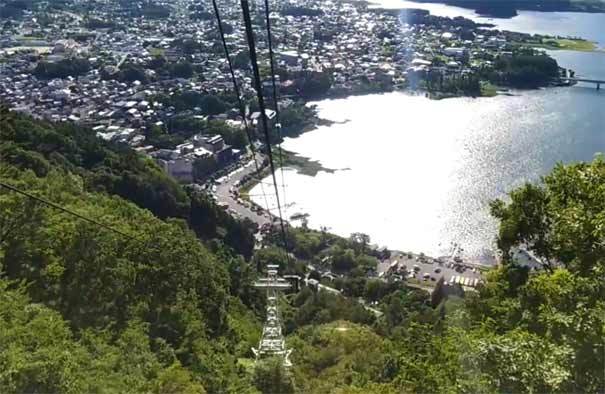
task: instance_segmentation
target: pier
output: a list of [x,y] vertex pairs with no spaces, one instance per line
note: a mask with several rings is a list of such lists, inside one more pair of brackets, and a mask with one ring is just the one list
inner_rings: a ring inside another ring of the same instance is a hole
[[582,78],[569,77],[565,78],[561,78],[560,81],[561,82],[567,85],[571,85],[579,82],[586,83],[596,84],[596,89],[599,90],[601,89],[601,85],[605,85],[605,80],[592,79],[588,78]]
[[600,90],[601,86],[601,84],[605,85],[605,80],[600,80],[584,78],[569,78],[570,81],[578,82],[591,83],[596,84],[597,91],[598,90]]
[[596,84],[596,90],[600,90],[602,84],[605,85],[605,80],[601,80],[587,77],[579,77],[571,76],[570,70],[566,69],[565,72],[565,76],[560,78],[560,81],[567,84],[577,83],[579,82]]

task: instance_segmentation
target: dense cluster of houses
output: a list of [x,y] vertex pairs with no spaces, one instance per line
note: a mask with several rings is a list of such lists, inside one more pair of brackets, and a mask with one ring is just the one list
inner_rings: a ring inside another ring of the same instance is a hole
[[[216,136],[200,136],[170,152],[150,147],[142,131],[151,125],[166,129],[166,124],[175,116],[200,116],[204,108],[180,110],[154,99],[159,95],[172,98],[177,92],[190,91],[206,94],[218,94],[232,90],[231,76],[218,40],[216,24],[208,1],[181,0],[157,5],[171,9],[169,18],[132,17],[125,3],[114,1],[96,2],[94,9],[79,14],[78,1],[67,11],[44,12],[44,19],[35,12],[26,11],[25,17],[0,26],[0,101],[9,105],[15,110],[53,121],[68,121],[90,125],[102,138],[126,143],[149,154],[174,175],[184,180],[192,179],[193,160],[213,156],[216,163],[224,163],[236,156],[225,145],[219,149]],[[327,77],[333,91],[350,92],[368,84],[386,89],[422,78],[429,70],[444,73],[469,73],[478,67],[489,67],[495,56],[509,55],[503,50],[508,38],[497,34],[480,34],[445,23],[441,26],[406,23],[395,14],[368,9],[365,4],[312,0],[294,0],[275,9],[270,16],[275,37],[278,68],[286,71],[286,77],[276,80],[280,95],[295,98],[300,88],[297,78]],[[232,58],[248,52],[238,2],[221,2],[221,10]],[[49,79],[36,77],[33,72],[40,62],[51,64],[82,58],[90,68],[81,74]],[[160,74],[148,65],[159,56],[169,64],[187,61],[197,72],[189,77]],[[255,95],[249,70],[246,66],[235,69],[242,95],[249,98]],[[125,81],[113,77],[125,63],[144,69],[143,80]],[[214,118],[242,123],[237,110],[229,109]],[[267,48],[259,25],[259,50],[261,59],[267,60]],[[263,83],[266,93],[271,93],[272,85],[269,77]],[[251,121],[258,124],[258,113],[251,115]],[[255,10],[260,18],[262,10]]]

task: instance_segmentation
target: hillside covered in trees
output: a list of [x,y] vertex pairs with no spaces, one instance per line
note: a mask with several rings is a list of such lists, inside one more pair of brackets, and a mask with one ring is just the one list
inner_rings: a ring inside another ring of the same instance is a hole
[[[434,306],[428,293],[399,284],[383,284],[369,280],[356,288],[355,270],[371,262],[362,246],[303,228],[290,233],[296,265],[282,268],[301,273],[319,250],[330,247],[343,269],[351,270],[353,278],[348,297],[304,289],[281,300],[288,346],[292,348],[293,367],[287,371],[271,360],[252,368],[250,348],[258,343],[264,310],[264,296],[252,287],[259,265],[281,259],[278,246],[253,253],[251,228],[227,216],[207,198],[188,191],[161,172],[155,164],[123,146],[99,141],[90,130],[64,124],[51,124],[1,110],[0,115],[0,181],[112,227],[120,234],[79,219],[0,187],[0,391],[11,393],[363,393],[492,393],[603,392],[605,357],[605,162],[599,157],[592,162],[557,166],[539,185],[528,185],[512,192],[509,201],[492,203],[492,212],[501,222],[498,242],[503,254],[503,264],[489,273],[485,285],[463,298],[449,297]],[[544,262],[544,270],[535,271],[516,265],[510,251],[523,244]],[[358,296],[377,301],[381,316],[374,315],[356,301]]]
[[39,176],[44,176],[55,167],[81,176],[86,190],[102,192],[119,196],[151,212],[161,219],[176,218],[185,219],[201,239],[217,239],[244,256],[250,256],[253,249],[252,224],[238,222],[217,206],[207,196],[186,190],[172,178],[166,174],[150,159],[142,156],[127,146],[103,141],[97,138],[92,130],[65,123],[53,124],[12,113],[5,109],[0,108],[0,142],[0,155],[3,161],[24,168],[30,169]]

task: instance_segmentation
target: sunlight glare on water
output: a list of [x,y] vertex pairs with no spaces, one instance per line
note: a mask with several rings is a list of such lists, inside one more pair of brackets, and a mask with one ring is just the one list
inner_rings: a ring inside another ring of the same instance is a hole
[[[286,211],[287,218],[295,213],[309,213],[309,226],[318,229],[323,226],[340,235],[346,236],[356,231],[368,233],[374,243],[406,251],[423,252],[436,256],[446,254],[452,241],[462,244],[467,258],[490,264],[497,225],[489,214],[489,201],[528,181],[534,181],[549,171],[558,160],[590,160],[595,152],[605,151],[605,140],[595,124],[585,124],[582,129],[577,128],[587,117],[598,120],[600,110],[592,89],[571,88],[529,92],[513,97],[502,96],[489,99],[460,98],[436,101],[400,93],[352,97],[336,100],[325,100],[317,103],[320,116],[327,119],[346,122],[318,128],[295,139],[286,139],[282,147],[321,162],[325,168],[337,169],[335,173],[320,172],[314,177],[299,174],[291,170],[285,171],[288,203],[293,202]],[[587,101],[580,112],[567,117],[563,110],[570,100],[581,103],[584,97]],[[566,132],[565,126],[574,127],[575,133]]]

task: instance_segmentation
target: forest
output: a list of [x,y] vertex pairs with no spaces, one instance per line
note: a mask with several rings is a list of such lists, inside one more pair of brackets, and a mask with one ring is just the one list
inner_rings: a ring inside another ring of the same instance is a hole
[[[204,196],[195,194],[162,173],[154,163],[126,147],[98,140],[90,130],[78,126],[40,121],[2,109],[0,116],[0,181],[112,228],[100,227],[0,186],[0,388],[6,393],[382,393],[495,393],[603,392],[605,357],[605,162],[601,156],[588,163],[559,164],[542,181],[512,190],[506,200],[491,202],[492,215],[500,221],[498,243],[503,263],[489,272],[483,286],[462,296],[449,296],[434,304],[429,293],[405,285],[351,282],[344,296],[304,288],[281,298],[287,345],[292,349],[293,368],[285,369],[272,358],[254,365],[250,348],[257,345],[264,316],[264,295],[252,286],[266,262],[284,259],[279,243],[255,252],[251,226],[229,217]],[[289,232],[295,262],[282,261],[281,271],[306,273],[308,264],[329,251],[334,267],[354,279],[375,261],[360,235],[347,239],[303,228]],[[543,268],[534,271],[515,263],[512,250],[522,244],[542,260]],[[376,302],[381,315],[372,314],[358,302],[358,297]]]

